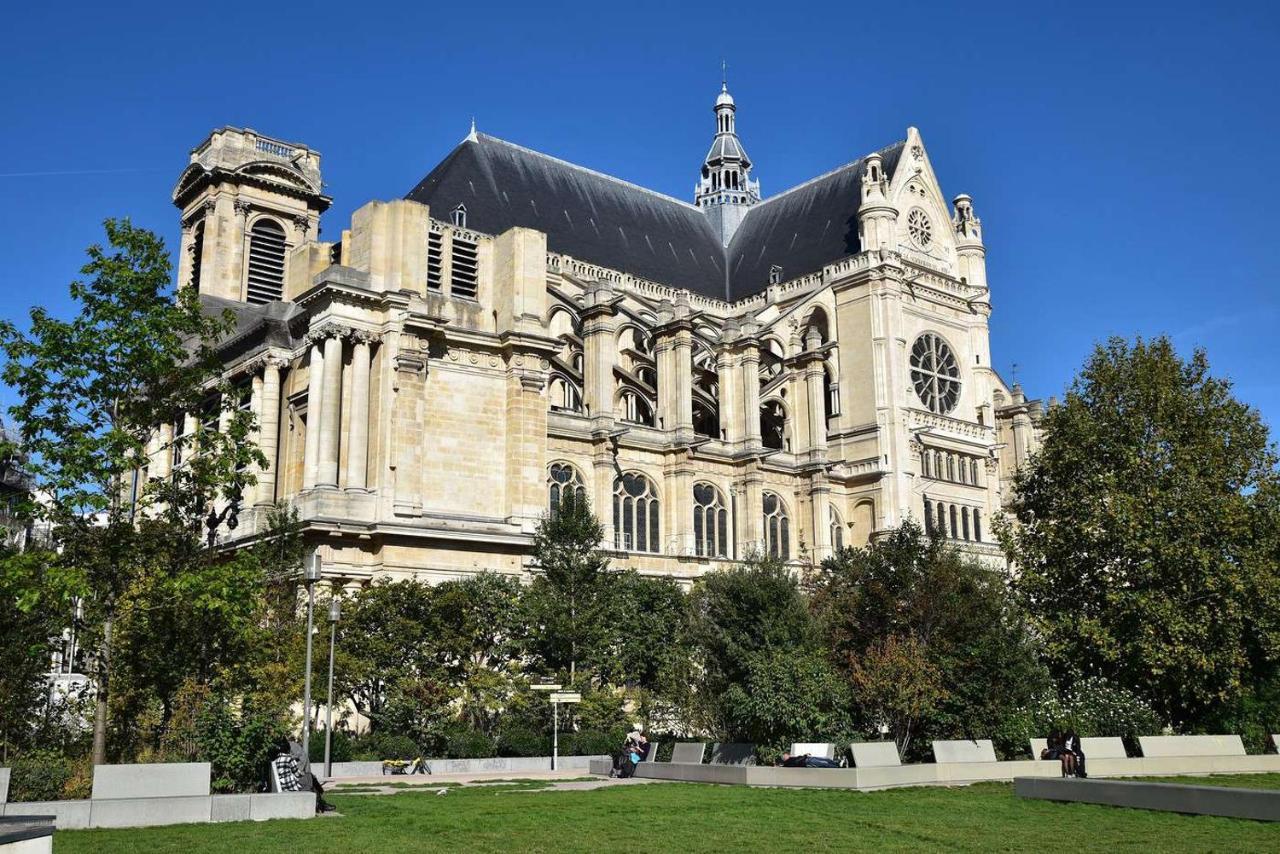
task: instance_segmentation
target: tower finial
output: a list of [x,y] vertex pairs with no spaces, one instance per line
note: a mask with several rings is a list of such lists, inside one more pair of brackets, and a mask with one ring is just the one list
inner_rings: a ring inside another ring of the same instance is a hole
[[727,91],[727,61],[722,57],[721,67],[722,65],[722,91]]
[[473,142],[478,141],[477,131],[475,117],[472,115],[470,125],[470,130],[466,140]]

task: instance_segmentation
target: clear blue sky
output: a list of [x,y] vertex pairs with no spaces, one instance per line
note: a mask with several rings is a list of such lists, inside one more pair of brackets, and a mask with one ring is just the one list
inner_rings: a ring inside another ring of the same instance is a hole
[[1059,394],[1095,341],[1110,335],[1170,333],[1181,349],[1204,345],[1215,368],[1274,425],[1280,417],[1280,376],[1277,372],[1276,196],[1280,195],[1280,5],[1276,3],[910,2],[868,3],[589,4],[479,3],[17,4],[6,15],[0,146],[0,317],[23,317],[34,302],[65,310],[67,286],[106,216],[129,216],[176,243],[179,224],[168,196],[190,150],[216,125],[243,125],[319,149],[333,207],[324,219],[325,236],[333,238],[366,200],[401,197],[464,136],[473,114],[481,130],[682,198],[688,197],[714,127],[711,109],[724,55],[739,108],[739,127],[767,196],[900,138],[909,124],[920,128],[947,195],[969,192],[984,223],[993,300],[992,355],[1006,377],[1013,362],[1029,395]]

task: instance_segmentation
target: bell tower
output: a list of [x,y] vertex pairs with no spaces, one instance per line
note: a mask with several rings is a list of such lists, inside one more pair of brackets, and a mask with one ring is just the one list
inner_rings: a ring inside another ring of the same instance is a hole
[[320,216],[332,201],[321,191],[320,154],[306,146],[270,138],[249,129],[226,127],[213,131],[190,155],[190,162],[175,185],[171,199],[181,212],[182,232],[178,270],[178,287],[196,287],[200,293],[260,305],[285,298],[286,267],[291,249],[317,237]]
[[720,236],[723,245],[727,246],[751,206],[760,201],[759,180],[753,181],[750,176],[752,165],[736,132],[736,103],[727,90],[727,82],[722,82],[722,89],[714,105],[717,128],[712,144],[701,169],[700,181],[695,185],[695,204],[702,209]]

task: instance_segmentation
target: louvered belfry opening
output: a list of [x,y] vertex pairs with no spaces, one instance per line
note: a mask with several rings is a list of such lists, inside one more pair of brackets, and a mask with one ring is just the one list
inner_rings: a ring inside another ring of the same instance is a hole
[[477,294],[478,284],[478,268],[477,247],[474,242],[455,236],[452,241],[451,292],[453,296],[475,298]]
[[284,287],[286,241],[284,229],[272,219],[260,219],[252,228],[250,234],[246,301],[254,305],[282,300]]
[[442,235],[433,231],[428,233],[427,268],[427,285],[429,290],[438,291],[442,290],[443,271]]

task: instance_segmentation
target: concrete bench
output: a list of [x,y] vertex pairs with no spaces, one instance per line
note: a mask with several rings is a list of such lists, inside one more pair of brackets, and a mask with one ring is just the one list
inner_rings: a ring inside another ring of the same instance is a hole
[[671,759],[671,763],[701,764],[705,755],[706,743],[676,743],[673,748]]
[[1246,753],[1240,735],[1186,735],[1182,736],[1139,736],[1143,758],[1167,757],[1218,756],[1244,756]]
[[829,759],[835,759],[835,745],[831,743],[791,743],[790,755],[795,756],[807,755]]
[[877,742],[852,743],[850,747],[855,767],[860,768],[889,767],[900,766],[901,762],[895,742],[891,741]]
[[755,765],[755,743],[716,743],[712,745],[710,763],[714,765]]
[[[1122,737],[1080,737],[1080,744],[1087,761],[1106,759],[1128,759]],[[1047,738],[1032,738],[1030,742],[1032,757],[1038,759],[1047,747]]]
[[936,764],[952,763],[997,762],[992,741],[988,739],[980,740],[936,740],[931,744]]
[[91,799],[95,800],[118,799],[163,798],[198,796],[208,797],[211,793],[211,763],[155,763],[151,764],[99,765],[94,767]]

